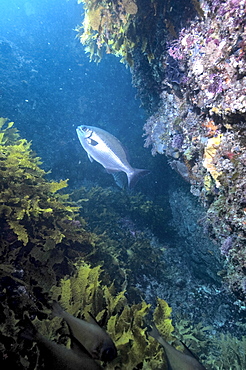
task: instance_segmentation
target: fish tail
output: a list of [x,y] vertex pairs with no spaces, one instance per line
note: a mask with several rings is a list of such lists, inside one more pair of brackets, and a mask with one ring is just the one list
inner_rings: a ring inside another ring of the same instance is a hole
[[133,188],[140,179],[141,178],[149,174],[151,172],[148,170],[144,169],[140,169],[134,168],[132,173],[127,174],[128,180],[128,186],[131,190]]

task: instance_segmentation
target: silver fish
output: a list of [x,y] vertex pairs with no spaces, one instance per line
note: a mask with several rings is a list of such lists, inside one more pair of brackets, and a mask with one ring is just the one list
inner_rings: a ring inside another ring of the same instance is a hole
[[179,351],[172,346],[162,338],[158,330],[155,325],[153,325],[152,329],[149,333],[149,335],[153,337],[155,339],[164,347],[169,367],[170,370],[206,370],[205,368],[196,358],[192,357],[192,353],[189,353],[189,355]]
[[128,182],[128,187],[132,189],[140,178],[150,173],[150,171],[143,169],[132,168],[127,159],[126,153],[120,141],[115,137],[106,131],[97,127],[89,126],[82,125],[77,128],[76,131],[81,144],[87,153],[89,158],[91,162],[94,160],[101,164],[107,171],[109,173],[113,175],[120,172],[125,172],[127,176]]
[[40,350],[41,355],[44,361],[45,369],[60,370],[99,370],[103,367],[99,364],[92,358],[88,354],[83,351],[82,347],[78,347],[73,349],[69,349],[66,347],[48,339],[39,333],[35,327],[32,323],[29,318],[25,318],[25,326],[24,330],[20,333],[20,337],[27,340],[32,341],[30,342],[36,341]]
[[53,302],[53,315],[63,318],[67,323],[73,336],[86,350],[90,354],[93,359],[101,360],[107,362],[112,361],[117,355],[117,350],[112,340],[106,331],[102,329],[94,319],[95,318],[91,317],[91,322],[86,321],[75,317],[63,310],[57,302]]

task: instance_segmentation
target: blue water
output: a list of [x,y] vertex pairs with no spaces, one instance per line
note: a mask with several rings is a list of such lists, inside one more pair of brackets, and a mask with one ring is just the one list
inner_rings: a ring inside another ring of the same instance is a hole
[[142,180],[139,189],[147,188],[151,185],[162,192],[162,181],[158,180],[159,165],[163,167],[165,162],[162,158],[154,162],[148,150],[143,148],[142,128],[146,119],[145,113],[140,107],[140,102],[136,97],[137,91],[132,87],[130,71],[114,56],[107,54],[99,64],[91,63],[76,35],[75,27],[81,23],[83,8],[73,0],[47,0],[41,1],[1,0],[0,49],[0,73],[1,77],[0,94],[0,115],[14,121],[22,136],[33,142],[32,149],[42,158],[44,170],[50,170],[52,179],[70,178],[70,187],[79,187],[86,180],[101,186],[114,186],[113,178],[95,164],[90,163],[77,138],[75,128],[82,124],[99,126],[115,135],[129,151],[131,162],[135,167],[151,169],[152,174],[148,179]]

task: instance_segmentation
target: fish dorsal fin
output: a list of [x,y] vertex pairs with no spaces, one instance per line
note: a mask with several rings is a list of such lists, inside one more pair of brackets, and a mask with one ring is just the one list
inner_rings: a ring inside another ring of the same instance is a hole
[[90,317],[90,323],[98,326],[101,327],[97,321],[96,319],[91,312],[88,312],[88,313]]
[[99,321],[97,321],[100,327],[105,327],[107,322],[108,312],[108,311],[109,310],[105,309],[103,314]]
[[198,356],[193,353],[186,345],[183,341],[180,340],[181,344],[183,345],[184,349],[183,353],[184,353],[189,356],[193,358],[194,358],[199,361],[199,360]]

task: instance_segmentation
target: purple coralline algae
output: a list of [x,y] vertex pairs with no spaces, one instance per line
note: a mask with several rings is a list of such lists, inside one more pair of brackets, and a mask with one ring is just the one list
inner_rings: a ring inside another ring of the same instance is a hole
[[[246,0],[231,0],[217,1],[203,0],[199,3],[203,12],[203,17],[190,22],[188,26],[180,31],[178,39],[169,43],[167,53],[178,62],[180,69],[185,72],[179,85],[180,94],[164,80],[162,86],[161,100],[158,111],[148,119],[144,127],[146,139],[145,146],[151,146],[153,155],[158,153],[168,155],[171,167],[190,183],[190,189],[193,194],[198,197],[207,209],[207,217],[206,224],[212,235],[221,245],[221,253],[224,257],[227,268],[227,283],[241,300],[245,300],[246,248],[246,89]],[[164,55],[161,60],[166,60]]]
[[221,246],[220,251],[221,249],[221,254],[227,256],[228,256],[230,251],[232,248],[233,243],[233,239],[232,236],[228,236],[224,241]]
[[172,139],[172,143],[171,144],[174,149],[181,149],[183,144],[184,138],[183,134],[181,134],[177,133],[176,135],[175,133]]

